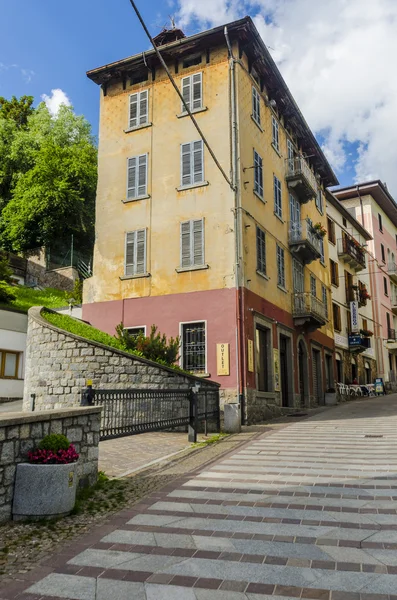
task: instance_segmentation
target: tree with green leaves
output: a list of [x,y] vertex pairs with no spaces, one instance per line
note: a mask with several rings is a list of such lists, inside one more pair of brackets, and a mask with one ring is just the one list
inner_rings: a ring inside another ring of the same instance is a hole
[[[0,116],[0,247],[18,252],[42,246],[49,247],[74,236],[76,247],[83,251],[92,248],[94,237],[95,196],[97,176],[97,152],[90,125],[84,117],[76,115],[71,107],[63,105],[55,116],[50,113],[43,102],[27,118],[25,127],[20,127],[14,119],[17,113],[10,108],[6,110],[8,117]],[[2,157],[5,167],[2,173]]]
[[0,119],[5,119],[14,121],[17,127],[24,127],[27,125],[28,117],[32,115],[34,111],[33,105],[34,97],[25,95],[18,99],[13,95],[10,101],[0,95]]

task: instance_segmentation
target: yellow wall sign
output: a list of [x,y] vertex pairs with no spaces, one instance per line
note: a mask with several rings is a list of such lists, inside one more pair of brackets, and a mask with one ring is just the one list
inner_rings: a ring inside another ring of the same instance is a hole
[[280,391],[280,382],[279,361],[279,353],[278,349],[273,348],[274,368],[274,390],[276,391]]
[[248,339],[248,371],[250,372],[254,372],[254,347],[253,340]]
[[217,375],[230,375],[229,358],[229,344],[225,343],[217,343]]

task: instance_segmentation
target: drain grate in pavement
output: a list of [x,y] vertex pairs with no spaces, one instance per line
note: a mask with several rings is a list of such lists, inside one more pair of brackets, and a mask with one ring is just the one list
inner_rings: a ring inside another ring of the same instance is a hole
[[365,438],[383,438],[383,435],[365,435]]

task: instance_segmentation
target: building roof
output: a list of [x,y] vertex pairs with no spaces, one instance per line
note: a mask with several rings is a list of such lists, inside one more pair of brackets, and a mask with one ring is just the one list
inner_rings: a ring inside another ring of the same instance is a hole
[[[265,85],[269,98],[276,101],[279,112],[283,115],[285,124],[293,130],[308,159],[322,179],[325,186],[333,186],[339,183],[332,169],[294,99],[290,91],[253,22],[250,16],[230,23],[226,25],[230,39],[234,41],[238,41],[240,56],[243,52],[247,55],[250,68],[253,67]],[[121,80],[125,81],[134,72],[145,69],[154,70],[160,64],[154,49],[146,51],[113,63],[88,71],[87,76],[96,83],[104,85]],[[165,61],[174,61],[200,49],[206,50],[212,46],[225,44],[224,30],[225,24],[203,32],[158,46]]]
[[344,218],[354,227],[365,240],[369,240],[373,239],[371,235],[350,212],[335,196],[330,190],[326,190],[325,196],[327,204],[333,205],[337,211],[341,213]]
[[371,195],[375,201],[391,220],[393,224],[397,227],[397,204],[387,189],[386,185],[379,180],[375,180],[367,182],[361,183],[347,187],[339,188],[331,192],[342,202],[351,199],[366,195]]

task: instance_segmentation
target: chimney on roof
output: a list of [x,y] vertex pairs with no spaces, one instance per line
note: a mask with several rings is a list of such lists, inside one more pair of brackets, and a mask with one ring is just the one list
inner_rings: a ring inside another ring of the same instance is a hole
[[175,26],[173,19],[172,22],[173,27],[170,29],[164,28],[153,40],[156,46],[162,46],[176,41],[182,39],[186,37],[183,31]]

